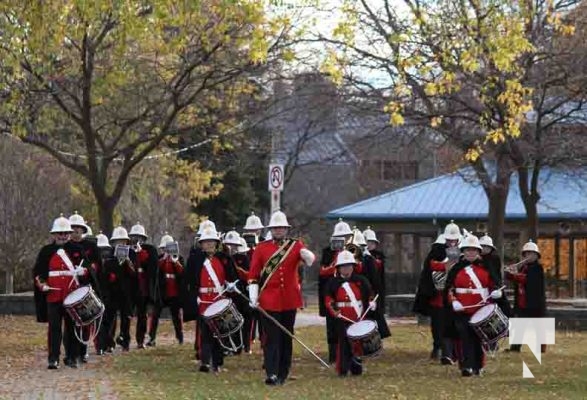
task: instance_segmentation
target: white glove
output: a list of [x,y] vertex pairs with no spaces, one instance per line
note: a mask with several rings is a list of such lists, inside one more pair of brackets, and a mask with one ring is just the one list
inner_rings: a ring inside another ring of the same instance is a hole
[[259,285],[257,284],[250,284],[248,287],[249,298],[250,302],[250,306],[257,309],[258,303]]
[[303,247],[300,251],[300,256],[304,262],[307,266],[311,266],[314,262],[315,258],[315,255],[309,250]]
[[79,266],[77,267],[76,267],[74,271],[75,275],[80,276],[81,276],[85,275],[86,271],[86,268]]
[[369,304],[369,306],[372,311],[376,311],[377,307],[377,303],[374,301],[370,301]]
[[490,293],[490,297],[493,299],[498,299],[502,297],[502,291],[498,289],[496,290],[495,290]]
[[239,281],[235,281],[233,282],[227,282],[226,285],[226,291],[229,292],[236,292],[237,290],[237,282]]
[[197,298],[197,305],[199,306],[202,302],[199,296]]
[[456,312],[460,312],[464,310],[464,308],[461,302],[457,300],[454,300],[452,303],[453,310]]
[[43,292],[47,292],[51,289],[50,288],[48,285],[44,284],[43,286],[42,284],[41,291]]
[[364,252],[363,250],[363,255],[366,256],[370,256],[371,254],[367,248],[365,248]]

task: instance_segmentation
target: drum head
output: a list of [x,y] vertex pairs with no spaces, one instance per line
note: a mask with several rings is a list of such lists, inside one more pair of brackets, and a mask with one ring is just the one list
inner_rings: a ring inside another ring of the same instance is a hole
[[84,286],[77,289],[70,293],[64,300],[63,304],[64,306],[74,304],[80,301],[81,300],[89,293],[90,289],[88,286]]
[[212,304],[204,311],[203,316],[205,317],[209,317],[220,314],[221,313],[229,307],[232,303],[233,302],[229,299],[222,299],[217,301]]
[[377,325],[375,321],[366,320],[355,323],[348,327],[347,332],[347,336],[352,337],[360,337],[364,336],[377,329]]
[[484,306],[477,311],[470,319],[470,323],[477,323],[486,319],[494,312],[496,305],[494,304],[490,304]]

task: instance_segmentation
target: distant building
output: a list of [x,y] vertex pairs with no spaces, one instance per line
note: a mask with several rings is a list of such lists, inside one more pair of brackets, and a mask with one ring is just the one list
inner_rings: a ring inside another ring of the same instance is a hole
[[[434,239],[451,220],[455,221],[459,226],[477,234],[483,234],[487,228],[488,203],[484,191],[471,168],[464,168],[456,172],[430,179],[335,209],[327,213],[326,217],[331,220],[342,218],[351,223],[358,224],[363,230],[368,224],[375,229],[388,256],[389,293],[414,293],[421,265]],[[572,297],[587,297],[587,169],[557,169],[544,167],[541,171],[539,188],[541,196],[538,206],[540,229],[538,244],[542,254],[541,262],[544,266],[548,281],[548,296],[561,298]],[[506,263],[519,259],[519,251],[525,239],[525,223],[526,213],[519,193],[516,173],[512,177],[507,203],[504,248],[502,252]]]

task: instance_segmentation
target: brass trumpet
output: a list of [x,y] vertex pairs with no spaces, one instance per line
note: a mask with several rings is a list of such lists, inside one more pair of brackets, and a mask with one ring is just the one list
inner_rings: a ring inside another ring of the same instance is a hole
[[519,273],[519,268],[530,261],[529,258],[525,258],[523,259],[517,263],[508,265],[504,267],[504,271],[512,274],[516,274]]

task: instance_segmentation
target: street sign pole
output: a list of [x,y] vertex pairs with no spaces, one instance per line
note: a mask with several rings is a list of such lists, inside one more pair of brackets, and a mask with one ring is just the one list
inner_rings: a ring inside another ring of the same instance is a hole
[[284,166],[280,164],[270,164],[268,174],[268,187],[271,197],[271,214],[280,209],[281,196],[284,186]]

